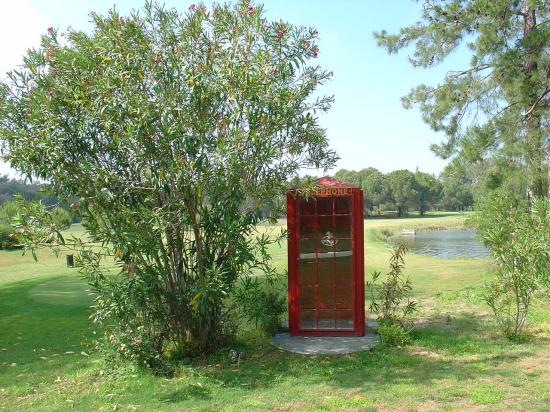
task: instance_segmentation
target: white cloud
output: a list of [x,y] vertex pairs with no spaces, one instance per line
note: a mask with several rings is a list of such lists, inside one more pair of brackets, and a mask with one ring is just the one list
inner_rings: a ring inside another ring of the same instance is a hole
[[28,5],[26,1],[16,0],[18,1],[6,1],[0,2],[0,43],[1,47],[0,62],[0,72],[3,79],[6,72],[11,70],[22,63],[22,57],[25,53],[27,49],[39,46],[40,42],[40,36],[46,32],[48,25],[47,19],[39,14]]
[[[38,13],[24,0],[5,0],[0,2],[0,79],[6,80],[6,72],[12,70],[22,63],[22,58],[27,49],[39,46],[41,34],[45,33],[49,25],[47,19]],[[5,163],[0,161],[0,174],[8,174],[15,177],[15,172]]]

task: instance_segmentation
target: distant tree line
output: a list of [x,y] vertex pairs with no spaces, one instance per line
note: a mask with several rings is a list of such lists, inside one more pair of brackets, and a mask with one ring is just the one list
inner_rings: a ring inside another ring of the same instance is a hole
[[47,193],[47,184],[32,183],[28,183],[22,180],[15,179],[11,179],[7,176],[0,176],[0,206],[7,201],[13,200],[15,194],[19,194],[27,200],[40,200],[48,206],[52,206],[58,203],[57,198]]
[[[384,174],[375,168],[371,167],[357,171],[344,169],[338,170],[333,177],[342,181],[363,188],[366,214],[374,215],[389,211],[395,211],[401,217],[409,211],[416,210],[422,215],[426,212],[432,210],[462,211],[472,209],[474,201],[474,195],[475,187],[474,182],[464,170],[451,163],[438,177],[419,171],[413,172],[403,169]],[[293,187],[305,185],[316,178],[307,176],[290,182]]]
[[[422,214],[430,210],[462,211],[472,209],[475,195],[480,191],[480,187],[490,186],[490,182],[481,182],[485,184],[474,185],[475,178],[471,172],[471,168],[466,170],[459,162],[451,162],[438,177],[419,171],[413,172],[403,169],[384,174],[375,168],[371,167],[357,171],[344,169],[339,170],[335,173],[334,177],[345,182],[361,187],[364,192],[366,212],[373,215],[388,211],[396,211],[400,217],[413,209]],[[27,200],[40,200],[47,206],[52,207],[59,204],[58,199],[48,193],[47,184],[33,183],[28,183],[21,180],[11,179],[6,176],[0,176],[0,205],[13,199],[15,194],[20,194]],[[290,187],[297,187],[313,183],[318,178],[311,176],[291,180]],[[66,209],[68,205],[62,204],[58,205]],[[73,222],[79,220],[72,217]]]
[[446,168],[439,177],[419,171],[413,172],[403,169],[384,174],[375,168],[370,167],[357,171],[342,169],[336,172],[334,177],[345,182],[361,187],[364,193],[366,212],[370,214],[379,214],[384,211],[396,211],[400,217],[412,209],[417,211],[422,215],[429,210],[440,210],[459,211],[471,209],[473,205],[473,183],[463,174],[451,167]]

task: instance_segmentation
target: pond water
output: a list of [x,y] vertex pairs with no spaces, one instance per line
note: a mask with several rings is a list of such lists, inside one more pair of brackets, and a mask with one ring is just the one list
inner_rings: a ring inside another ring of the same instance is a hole
[[439,230],[435,231],[425,231],[417,232],[416,235],[400,235],[392,237],[392,241],[402,243],[406,245],[412,253],[422,254],[449,259],[462,257],[471,258],[480,258],[488,256],[489,252],[476,237],[475,231],[471,230]]

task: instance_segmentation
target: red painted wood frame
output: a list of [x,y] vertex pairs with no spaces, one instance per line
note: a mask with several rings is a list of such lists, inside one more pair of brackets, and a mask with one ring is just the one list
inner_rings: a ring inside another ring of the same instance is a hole
[[[363,336],[365,331],[364,272],[364,261],[363,194],[362,190],[331,179],[329,183],[338,187],[321,187],[307,201],[299,193],[298,189],[287,192],[288,260],[289,327],[291,335],[314,336],[330,335],[335,336]],[[351,236],[338,237],[336,220],[347,221],[349,213],[351,220],[350,225]],[[332,217],[334,231],[320,231],[323,219],[328,223]],[[299,233],[310,231],[307,220],[314,223],[316,233],[311,239],[307,233]],[[339,241],[343,250],[351,245],[351,259],[347,258],[349,251],[337,251]],[[351,260],[351,286],[345,278],[349,269],[349,260]],[[342,204],[344,212],[348,203],[351,207],[348,214],[337,213]],[[318,213],[318,205],[325,209],[320,211],[326,213],[332,203],[332,214]],[[347,305],[343,292],[347,289],[350,294]],[[322,283],[321,279],[332,279],[332,290],[329,282]],[[332,278],[326,275],[332,265]],[[319,250],[320,242],[324,242],[324,251]],[[326,252],[327,247],[332,247],[333,251]],[[310,248],[315,243],[315,252]]]

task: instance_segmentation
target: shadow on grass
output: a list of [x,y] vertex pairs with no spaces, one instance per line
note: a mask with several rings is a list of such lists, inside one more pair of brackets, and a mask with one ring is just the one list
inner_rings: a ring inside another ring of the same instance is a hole
[[165,403],[177,403],[193,399],[204,400],[208,400],[212,398],[210,390],[206,388],[195,385],[189,385],[185,387],[159,397],[159,401]]
[[290,379],[304,385],[328,384],[336,388],[368,390],[386,385],[435,385],[437,381],[448,380],[466,381],[499,377],[503,372],[499,365],[509,362],[513,362],[532,355],[532,351],[527,347],[515,344],[486,331],[489,326],[483,322],[483,318],[473,315],[467,315],[453,319],[448,326],[438,322],[425,325],[415,330],[413,334],[414,341],[412,347],[402,348],[377,347],[372,351],[340,356],[323,356],[309,357],[290,353],[264,346],[262,357],[245,361],[240,369],[210,369],[206,375],[227,387],[240,388],[245,386],[251,389],[275,386],[282,380]]

